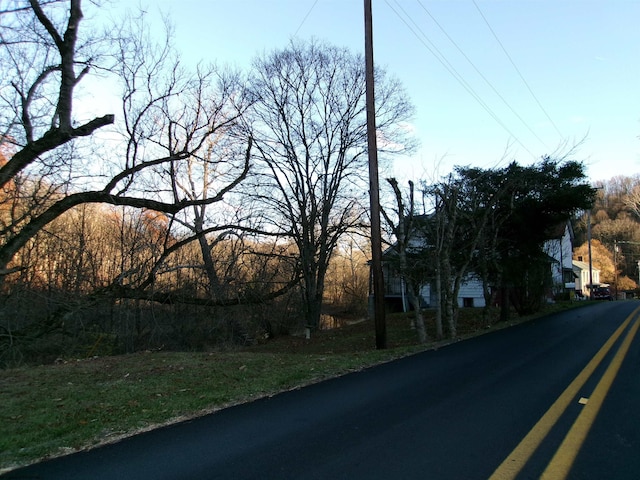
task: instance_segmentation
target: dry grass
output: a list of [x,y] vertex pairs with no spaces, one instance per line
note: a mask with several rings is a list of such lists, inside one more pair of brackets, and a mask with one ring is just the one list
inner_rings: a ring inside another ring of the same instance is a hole
[[[372,321],[364,321],[333,330],[320,331],[309,340],[301,337],[282,337],[248,348],[231,351],[203,353],[159,352],[66,361],[61,364],[3,370],[0,382],[0,470],[94,446],[161,425],[200,415],[225,407],[325,379],[440,345],[444,342],[418,345],[407,314],[387,316],[388,350],[375,350],[375,333]],[[464,337],[490,331],[478,317],[478,310],[462,310],[459,322],[459,336]],[[433,322],[427,317],[430,339],[435,337]]]

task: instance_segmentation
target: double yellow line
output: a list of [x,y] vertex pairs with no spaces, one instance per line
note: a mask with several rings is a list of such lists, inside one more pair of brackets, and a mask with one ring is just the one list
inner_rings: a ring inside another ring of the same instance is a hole
[[[493,473],[489,480],[504,480],[515,479],[524,466],[567,408],[627,327],[640,309],[638,306],[624,321],[579,374],[571,383],[512,452]],[[546,479],[560,480],[566,477],[595,419],[639,327],[640,322],[636,319],[606,371],[544,472],[541,478]]]

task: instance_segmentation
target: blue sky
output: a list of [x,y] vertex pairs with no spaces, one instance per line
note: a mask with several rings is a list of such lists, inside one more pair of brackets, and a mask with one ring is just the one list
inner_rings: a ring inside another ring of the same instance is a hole
[[[417,109],[412,125],[422,145],[416,155],[395,162],[396,176],[411,178],[432,178],[449,173],[454,165],[486,167],[501,166],[514,159],[528,165],[546,154],[563,155],[576,145],[571,158],[584,161],[591,181],[640,173],[640,4],[637,0],[373,0],[375,62],[400,79]],[[363,0],[156,0],[146,7],[153,20],[160,10],[168,14],[175,27],[176,45],[188,62],[209,61],[246,68],[257,54],[285,47],[291,38],[318,38],[361,54],[364,50]]]

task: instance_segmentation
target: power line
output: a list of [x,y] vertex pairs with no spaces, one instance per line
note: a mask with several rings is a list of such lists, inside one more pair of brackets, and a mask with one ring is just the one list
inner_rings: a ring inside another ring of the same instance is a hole
[[[488,106],[463,77],[459,74],[455,68],[429,39],[423,31],[398,3],[396,0],[398,7],[415,27],[415,30],[398,12],[387,0],[384,0],[391,9],[424,46],[461,85],[485,110],[517,143],[534,158],[536,157]],[[416,29],[421,33],[419,35],[416,31]]]
[[497,35],[493,29],[475,0],[472,0],[476,8],[496,40],[525,85],[528,90],[538,105],[541,110],[552,125],[560,137],[564,138],[563,134],[562,134],[557,126],[541,103],[518,68],[510,55]]
[[520,121],[538,141],[548,149],[549,149],[548,145],[540,138],[530,126],[507,101],[499,92],[495,87],[477,67],[474,63],[465,53],[424,5],[422,1],[418,0],[418,3],[429,16],[432,20],[461,54],[479,75],[510,110]]
[[293,37],[297,36],[298,33],[309,16],[315,7],[319,0],[315,0],[315,1],[310,8],[298,27],[293,35]]

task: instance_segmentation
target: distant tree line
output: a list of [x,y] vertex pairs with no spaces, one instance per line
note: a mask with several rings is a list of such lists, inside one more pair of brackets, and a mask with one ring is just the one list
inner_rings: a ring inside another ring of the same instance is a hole
[[576,221],[577,247],[573,258],[581,257],[584,261],[588,261],[587,235],[589,218],[591,222],[592,250],[592,260],[594,267],[599,269],[601,282],[610,284],[614,290],[620,292],[627,291],[633,293],[637,290],[640,276],[640,174],[628,176],[617,176],[605,181],[594,182],[597,192],[594,205],[590,215],[586,212]]

